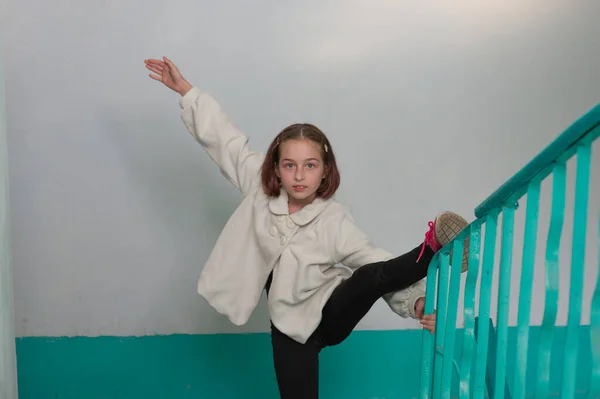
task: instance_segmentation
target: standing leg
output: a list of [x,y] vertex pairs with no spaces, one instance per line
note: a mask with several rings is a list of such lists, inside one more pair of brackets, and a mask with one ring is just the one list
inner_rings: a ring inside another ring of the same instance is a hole
[[274,366],[281,399],[318,399],[319,353],[321,349],[318,340],[312,337],[304,344],[299,343],[280,332],[275,326],[271,325]]
[[[318,399],[319,356],[322,346],[321,341],[316,331],[304,345],[292,339],[280,331],[271,323],[271,337],[275,372],[281,399]],[[266,284],[266,291],[268,296],[273,276],[271,272]]]

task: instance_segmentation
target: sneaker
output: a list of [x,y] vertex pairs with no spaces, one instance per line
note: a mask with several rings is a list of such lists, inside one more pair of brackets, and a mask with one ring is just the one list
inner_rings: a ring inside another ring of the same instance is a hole
[[[457,214],[452,212],[441,212],[433,222],[428,222],[429,230],[426,234],[422,249],[417,262],[421,257],[427,244],[435,252],[437,252],[454,239],[462,230],[468,226],[468,222],[463,218]],[[464,242],[462,265],[462,272],[466,271],[468,267],[469,243],[471,237],[467,236]],[[452,249],[450,253],[452,257]]]

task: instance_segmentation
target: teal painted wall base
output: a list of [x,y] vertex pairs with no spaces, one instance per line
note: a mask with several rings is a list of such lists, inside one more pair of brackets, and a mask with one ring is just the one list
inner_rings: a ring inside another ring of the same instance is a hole
[[[276,399],[278,395],[271,358],[270,338],[268,334],[238,334],[234,335],[177,335],[140,337],[56,338],[25,337],[17,339],[19,399],[150,399],[154,398],[251,399]],[[410,399],[418,397],[422,332],[417,330],[398,331],[357,331],[341,345],[323,350],[321,358],[321,397],[325,399]],[[590,328],[581,327],[578,369],[578,397],[584,397],[591,363]],[[554,347],[551,392],[557,392],[560,382],[564,328],[557,328]],[[511,350],[508,364],[513,364],[515,344],[513,329],[508,343]],[[535,378],[535,364],[530,364],[528,371],[529,393]],[[532,327],[530,350],[534,350],[539,330]],[[462,331],[458,331],[457,348],[461,345]]]

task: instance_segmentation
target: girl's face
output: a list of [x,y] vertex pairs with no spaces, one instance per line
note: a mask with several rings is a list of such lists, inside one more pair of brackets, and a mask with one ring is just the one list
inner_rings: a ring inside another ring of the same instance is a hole
[[276,172],[281,181],[283,187],[288,194],[290,204],[303,206],[311,203],[316,197],[316,193],[324,177],[325,167],[322,156],[320,145],[312,140],[302,139],[298,140],[294,139],[283,141],[279,149],[280,160],[278,165],[276,165]]

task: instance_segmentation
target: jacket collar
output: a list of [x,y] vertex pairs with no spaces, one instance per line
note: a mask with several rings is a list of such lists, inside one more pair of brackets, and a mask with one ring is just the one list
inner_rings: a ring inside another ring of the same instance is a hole
[[300,226],[308,224],[326,208],[333,200],[332,198],[326,200],[321,198],[316,198],[311,204],[307,205],[301,210],[290,215],[288,205],[288,194],[282,189],[279,197],[271,197],[268,204],[271,212],[276,215],[289,215],[292,221],[296,224]]

